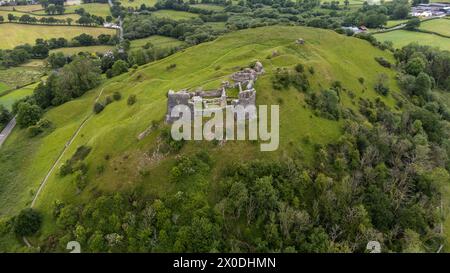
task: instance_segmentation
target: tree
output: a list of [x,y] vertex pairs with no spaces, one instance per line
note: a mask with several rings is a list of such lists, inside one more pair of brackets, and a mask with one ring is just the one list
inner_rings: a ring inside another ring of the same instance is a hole
[[420,57],[416,57],[411,59],[410,59],[406,65],[405,69],[407,73],[412,75],[417,76],[420,72],[424,71],[426,65],[425,61],[421,58]]
[[10,22],[18,20],[17,19],[17,17],[12,14],[8,14],[8,21]]
[[2,16],[0,16],[0,23],[3,23],[4,21],[4,17]]
[[34,125],[38,122],[42,115],[42,109],[38,106],[33,104],[33,105],[27,102],[23,102],[18,105],[17,119],[17,123],[21,128],[25,128]]
[[51,68],[55,69],[63,67],[67,62],[67,60],[63,53],[61,52],[56,52],[58,53],[53,53],[48,56],[47,61]]
[[126,72],[128,72],[128,65],[125,61],[121,60],[119,60],[115,62],[114,63],[111,69],[112,69],[112,72],[113,76],[116,76]]
[[8,109],[7,109],[2,105],[0,105],[0,128],[1,128],[5,125],[11,120],[12,116]]
[[94,105],[93,111],[97,114],[103,111],[105,107],[104,104],[100,103],[101,102],[96,102]]
[[36,210],[29,208],[22,210],[16,218],[14,222],[14,232],[19,236],[30,236],[36,233],[40,228],[42,222],[42,218],[40,214]]
[[407,21],[405,28],[406,29],[411,30],[418,29],[421,23],[420,19],[416,17],[413,18]]
[[61,209],[60,213],[57,220],[57,223],[61,228],[66,229],[72,229],[77,224],[78,218],[78,212],[76,207],[72,205],[67,205]]
[[425,72],[420,72],[418,76],[416,77],[414,87],[414,95],[420,96],[424,98],[426,98],[429,93],[431,89],[431,80],[427,73],[423,73]]

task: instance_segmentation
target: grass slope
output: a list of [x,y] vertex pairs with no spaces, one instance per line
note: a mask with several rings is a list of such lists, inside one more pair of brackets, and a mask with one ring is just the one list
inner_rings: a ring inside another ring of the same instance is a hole
[[65,54],[66,55],[72,55],[76,54],[80,52],[84,52],[95,53],[100,52],[98,53],[103,53],[114,48],[113,46],[108,46],[100,45],[98,46],[94,46],[76,47],[72,47],[62,48],[51,50],[50,49],[50,54],[53,53],[61,52]]
[[120,0],[121,5],[124,7],[139,7],[143,4],[144,4],[148,7],[150,7],[154,6],[157,2],[157,0]]
[[155,12],[152,12],[153,15],[160,18],[169,18],[175,20],[186,20],[194,18],[196,18],[200,15],[188,12],[171,10],[159,10]]
[[133,49],[140,48],[147,44],[148,43],[150,43],[157,47],[164,48],[168,48],[180,46],[184,44],[184,42],[178,40],[170,37],[168,37],[157,35],[153,35],[153,36],[146,38],[141,39],[133,40],[131,42],[130,48]]
[[8,49],[18,45],[28,43],[33,45],[37,38],[47,39],[64,37],[62,38],[70,39],[83,33],[89,34],[95,37],[103,33],[114,35],[116,31],[112,29],[97,27],[62,26],[46,26],[36,25],[14,24],[0,24],[0,33],[2,37],[0,41],[0,49]]
[[34,89],[37,85],[38,84],[32,84],[19,89],[13,91],[0,97],[0,104],[4,106],[8,109],[11,110],[12,106],[15,101],[32,94]]
[[410,31],[400,30],[396,30],[394,31],[376,34],[373,35],[376,39],[380,41],[384,41],[388,40],[393,42],[395,48],[400,48],[410,43],[415,42],[420,43],[418,44],[433,46],[438,47],[444,50],[450,50],[450,39],[431,34]]
[[11,88],[8,89],[15,88],[18,86],[24,86],[32,82],[34,82],[40,79],[46,71],[38,66],[34,66],[33,63],[36,62],[42,63],[38,61],[33,60],[27,63],[22,66],[18,67],[14,67],[6,69],[0,69],[0,81]]
[[[426,30],[428,31],[432,31],[443,35],[450,36],[450,20],[446,19],[434,19],[436,20],[432,20],[426,21],[421,23],[420,29]],[[447,42],[450,43],[450,41]]]
[[[74,22],[80,18],[81,17],[77,14],[72,14],[52,15],[46,15],[45,12],[37,12],[33,14],[29,14],[21,12],[10,11],[0,10],[0,16],[3,16],[4,20],[7,21],[8,15],[8,14],[12,14],[15,16],[20,18],[20,17],[24,15],[28,15],[32,17],[34,17],[38,19],[45,17],[53,17],[56,19],[65,19],[69,18],[73,19]],[[39,14],[41,15],[36,15]]]
[[[216,87],[232,73],[258,59],[263,62],[267,73],[256,82],[257,104],[280,104],[280,149],[275,152],[259,152],[259,145],[248,142],[230,141],[220,147],[208,142],[190,142],[183,148],[182,153],[206,148],[217,164],[211,175],[211,184],[214,189],[214,178],[223,167],[233,162],[265,158],[278,158],[293,152],[302,152],[308,162],[314,143],[327,143],[340,137],[342,123],[317,117],[305,105],[303,94],[295,90],[273,91],[271,77],[278,67],[292,67],[299,63],[315,67],[315,73],[310,79],[313,92],[329,87],[333,81],[339,80],[346,89],[354,92],[356,102],[359,97],[374,99],[379,96],[372,89],[378,72],[389,74],[392,93],[398,90],[394,80],[394,72],[380,66],[373,58],[379,55],[393,62],[393,55],[373,47],[365,41],[337,34],[332,31],[301,27],[283,27],[277,26],[238,31],[221,37],[214,41],[189,48],[162,60],[147,65],[107,81],[101,86],[87,93],[82,97],[50,110],[44,116],[55,124],[55,130],[45,136],[29,139],[24,130],[16,130],[5,143],[0,154],[0,172],[5,173],[0,178],[0,216],[15,213],[31,201],[33,193],[67,142],[82,122],[92,111],[92,103],[103,88],[102,98],[116,91],[122,92],[122,100],[112,103],[100,114],[93,117],[85,126],[64,155],[62,162],[69,158],[81,144],[92,146],[92,151],[85,160],[89,167],[89,186],[81,193],[77,194],[72,176],[60,177],[56,172],[51,176],[35,205],[44,213],[44,224],[42,232],[34,240],[45,237],[54,228],[54,221],[51,215],[54,200],[83,202],[102,192],[114,192],[138,187],[142,192],[154,196],[163,196],[177,191],[177,185],[167,178],[176,156],[170,156],[160,161],[151,160],[148,155],[157,145],[158,132],[154,132],[139,142],[136,136],[146,129],[153,120],[158,121],[163,119],[166,109],[166,94],[169,89],[179,90],[183,88]],[[342,105],[352,108],[356,108],[349,96],[343,91]],[[137,95],[137,103],[132,106],[127,106],[126,99],[131,94]],[[382,98],[389,106],[394,106],[394,99],[390,96]],[[299,37],[305,38],[305,45],[299,46],[294,41]],[[365,87],[358,82],[359,77],[365,77]],[[280,54],[276,57],[267,59],[275,50]],[[105,171],[100,174],[95,170],[102,165]],[[177,64],[175,69],[167,70],[169,64]],[[305,142],[304,138],[309,138],[311,142]]]

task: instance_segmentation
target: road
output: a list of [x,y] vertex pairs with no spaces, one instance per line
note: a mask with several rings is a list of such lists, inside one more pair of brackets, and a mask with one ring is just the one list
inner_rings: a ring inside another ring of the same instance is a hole
[[2,131],[0,134],[0,148],[4,142],[5,142],[7,138],[10,134],[14,128],[16,124],[16,121],[15,116],[7,125]]
[[[123,41],[123,20],[120,15],[119,18],[119,37],[120,41]],[[108,0],[108,2],[111,8],[112,6],[113,8],[113,4],[112,0]]]

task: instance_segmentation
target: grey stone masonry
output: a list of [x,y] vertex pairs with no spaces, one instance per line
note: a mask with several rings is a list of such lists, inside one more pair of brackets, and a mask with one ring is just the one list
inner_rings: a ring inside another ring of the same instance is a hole
[[[265,72],[262,63],[258,61],[255,63],[253,68],[246,68],[240,71],[233,73],[230,78],[233,80],[233,84],[227,81],[222,82],[221,88],[207,91],[200,90],[193,92],[188,92],[187,90],[183,90],[176,92],[170,89],[167,95],[168,99],[167,106],[166,123],[173,123],[177,118],[172,118],[170,114],[173,108],[177,105],[187,105],[191,110],[191,118],[202,113],[202,111],[210,111],[217,108],[223,109],[229,106],[236,106],[240,105],[246,107],[250,105],[256,106],[256,92],[254,85],[259,75],[263,74]],[[227,89],[239,87],[238,98],[231,101],[231,105],[227,105]]]

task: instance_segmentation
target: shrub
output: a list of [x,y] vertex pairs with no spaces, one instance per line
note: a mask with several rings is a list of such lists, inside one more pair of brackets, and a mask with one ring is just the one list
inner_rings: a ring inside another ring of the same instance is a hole
[[48,129],[52,127],[52,123],[49,120],[45,119],[41,119],[37,124],[29,127],[28,129],[28,133],[30,137],[34,137],[44,132],[46,128],[47,129]]
[[171,64],[165,68],[167,69],[165,70],[171,70],[175,68],[176,68],[176,64]]
[[113,97],[115,101],[117,101],[121,99],[121,95],[119,91],[118,93],[117,91],[113,93]]
[[304,65],[302,64],[298,64],[295,66],[295,70],[300,73],[303,73],[304,71]]
[[17,123],[21,128],[25,128],[36,124],[40,119],[42,115],[42,109],[38,106],[27,102],[23,102],[18,105],[17,119]]
[[107,105],[113,102],[113,98],[111,96],[107,96],[105,99],[105,101],[104,105]]
[[127,100],[127,104],[130,105],[131,105],[135,104],[137,99],[136,100],[136,95],[133,94],[129,96]]
[[96,102],[94,105],[94,113],[97,114],[103,111],[105,107],[102,103]]
[[16,218],[14,224],[14,231],[16,235],[21,236],[29,236],[35,234],[40,228],[42,222],[42,218],[40,214],[36,210],[29,208],[22,210]]
[[376,92],[384,96],[386,96],[389,92],[389,87],[388,85],[389,79],[387,75],[383,73],[382,73],[380,74],[379,74],[376,82],[374,88]]
[[391,64],[389,61],[382,57],[375,57],[375,59],[378,63],[384,67],[389,68],[391,68],[392,65]]

